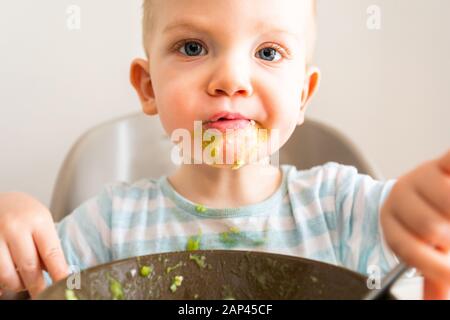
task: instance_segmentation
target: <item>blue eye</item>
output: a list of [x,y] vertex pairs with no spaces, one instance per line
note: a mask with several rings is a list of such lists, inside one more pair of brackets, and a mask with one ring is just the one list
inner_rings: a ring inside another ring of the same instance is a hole
[[194,41],[188,41],[181,45],[179,49],[184,49],[185,52],[182,54],[185,54],[189,56],[197,56],[201,53],[202,53],[203,46],[199,43]]
[[279,57],[276,61],[280,60],[282,57],[282,55],[277,51],[278,47],[267,47],[258,51],[257,56],[258,54],[260,58],[264,60],[272,62],[273,61],[277,58],[277,54]]
[[[207,53],[202,44],[197,41],[184,41],[176,45],[176,50],[187,56],[195,57],[196,56],[204,55]],[[279,51],[283,52],[283,48],[273,43],[271,46],[263,48],[257,52],[257,56],[262,59],[267,61],[274,62],[278,61],[284,57]]]

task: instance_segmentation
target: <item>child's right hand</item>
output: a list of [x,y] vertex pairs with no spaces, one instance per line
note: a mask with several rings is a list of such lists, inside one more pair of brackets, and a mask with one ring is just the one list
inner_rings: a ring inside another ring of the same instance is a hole
[[16,292],[28,290],[32,298],[45,289],[46,285],[43,275],[43,270],[48,271],[54,282],[64,278],[69,274],[67,265],[55,227],[52,217],[48,209],[35,199],[25,194],[16,193],[0,193],[0,292],[5,289],[11,290]]

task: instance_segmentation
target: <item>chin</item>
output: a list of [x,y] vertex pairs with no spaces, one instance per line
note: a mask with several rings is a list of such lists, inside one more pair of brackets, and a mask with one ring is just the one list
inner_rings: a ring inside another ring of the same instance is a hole
[[206,164],[208,165],[215,168],[221,169],[238,170],[248,164],[244,163],[238,163],[238,162],[234,164]]

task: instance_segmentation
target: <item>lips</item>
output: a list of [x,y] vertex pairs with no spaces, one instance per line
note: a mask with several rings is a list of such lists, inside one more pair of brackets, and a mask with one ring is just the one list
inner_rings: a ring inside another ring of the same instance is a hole
[[217,129],[222,132],[226,132],[226,130],[234,130],[243,129],[247,127],[251,124],[250,120],[241,119],[235,120],[231,120],[223,119],[225,120],[220,120],[206,123],[204,127],[206,128],[204,129]]
[[211,117],[208,122],[213,122],[221,120],[246,120],[250,121],[251,120],[247,118],[239,113],[220,112]]
[[231,130],[244,129],[254,122],[253,121],[242,115],[238,113],[220,112],[211,117],[208,121],[204,123],[204,129],[216,129],[222,132],[226,133],[227,130]]

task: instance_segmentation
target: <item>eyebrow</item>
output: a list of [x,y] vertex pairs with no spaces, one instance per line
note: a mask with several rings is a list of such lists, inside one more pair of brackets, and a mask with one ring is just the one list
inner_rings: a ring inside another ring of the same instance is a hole
[[209,32],[208,31],[206,27],[207,26],[197,25],[188,21],[180,21],[167,25],[163,31],[163,33],[168,33],[177,29],[189,29],[197,31]]
[[[191,30],[199,32],[202,32],[210,34],[211,32],[206,25],[198,24],[188,21],[179,21],[171,24],[167,25],[163,31],[163,33],[169,33],[178,29],[182,29]],[[279,27],[269,26],[265,23],[261,22],[256,24],[254,30],[264,30],[264,33],[276,33],[285,34],[295,38],[296,40],[300,41],[299,35],[291,31],[289,31]]]

